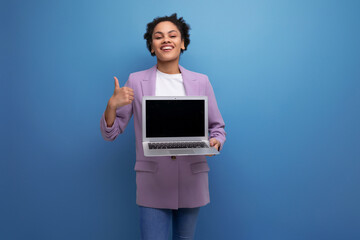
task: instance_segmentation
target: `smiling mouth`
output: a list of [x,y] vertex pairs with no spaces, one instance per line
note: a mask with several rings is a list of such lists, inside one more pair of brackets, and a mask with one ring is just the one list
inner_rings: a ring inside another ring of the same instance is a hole
[[165,47],[161,47],[160,49],[165,52],[169,52],[169,51],[173,50],[174,47],[170,46],[163,46]]

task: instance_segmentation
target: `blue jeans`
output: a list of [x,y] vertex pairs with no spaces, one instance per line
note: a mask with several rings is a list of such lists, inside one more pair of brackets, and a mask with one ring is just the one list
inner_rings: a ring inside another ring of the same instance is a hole
[[169,237],[170,224],[172,220],[172,226],[173,230],[172,239],[175,240],[183,240],[185,239],[190,240],[194,239],[194,235],[197,221],[198,215],[200,208],[181,208],[177,210],[167,209],[148,208],[148,207],[139,206],[140,210],[140,218],[141,240],[168,240]]

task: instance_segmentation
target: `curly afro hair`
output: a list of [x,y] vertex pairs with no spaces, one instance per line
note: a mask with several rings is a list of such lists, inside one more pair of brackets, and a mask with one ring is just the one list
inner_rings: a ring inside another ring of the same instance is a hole
[[154,29],[158,23],[165,21],[169,21],[176,25],[179,30],[181,34],[181,37],[184,42],[185,50],[180,49],[182,54],[186,49],[187,51],[187,47],[190,43],[190,37],[189,33],[190,27],[181,16],[178,20],[176,12],[170,16],[159,17],[155,18],[152,22],[148,23],[147,26],[146,33],[144,34],[144,38],[146,41],[146,45],[152,56],[155,56],[155,53],[151,53],[152,36]]

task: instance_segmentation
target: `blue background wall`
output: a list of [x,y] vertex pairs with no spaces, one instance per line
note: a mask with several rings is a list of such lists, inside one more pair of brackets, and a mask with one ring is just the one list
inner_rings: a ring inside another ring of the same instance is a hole
[[228,133],[227,141],[220,156],[209,158],[211,204],[201,209],[196,239],[293,240],[324,239],[360,239],[360,47],[360,1],[285,1],[229,1],[34,1],[1,2],[1,98],[2,102],[1,125],[2,136],[0,170],[0,239],[139,239],[138,209],[135,203],[135,174],[133,170],[135,158],[133,123],[129,125],[125,133],[113,142],[105,142],[100,135],[99,120],[113,91],[113,75],[117,76],[123,85],[131,72],[147,69],[157,63],[147,51],[143,37],[146,24],[155,17],[177,13],[191,25],[191,43],[187,52],[181,57],[181,64],[188,69],[207,74],[211,80]]

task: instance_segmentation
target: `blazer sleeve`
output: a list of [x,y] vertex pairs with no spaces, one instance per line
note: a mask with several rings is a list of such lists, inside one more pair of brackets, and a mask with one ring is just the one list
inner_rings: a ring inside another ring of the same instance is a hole
[[[114,141],[117,137],[119,134],[123,133],[133,113],[133,104],[135,103],[131,102],[133,103],[117,108],[116,111],[116,117],[114,122],[112,126],[108,127],[106,122],[105,119],[105,110],[101,118],[100,123],[100,128],[102,136],[106,141]],[[128,80],[124,86],[132,88],[130,79],[132,75],[130,75]]]
[[209,139],[212,138],[216,138],[221,144],[219,150],[221,150],[223,146],[226,139],[225,124],[222,117],[218,107],[214,92],[209,80],[207,76],[206,79],[206,94],[208,97],[208,119],[209,135]]

